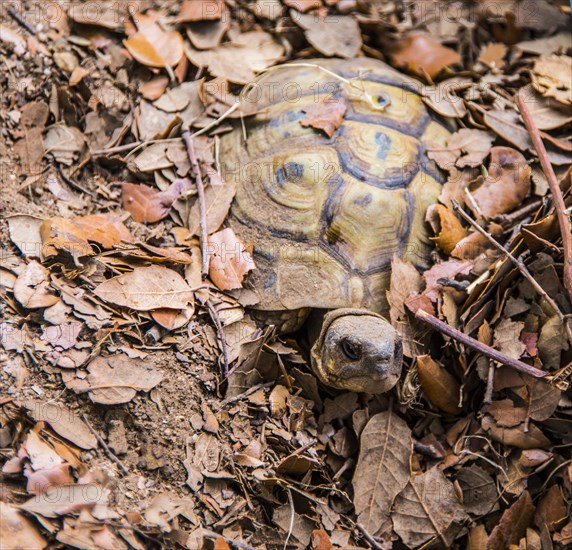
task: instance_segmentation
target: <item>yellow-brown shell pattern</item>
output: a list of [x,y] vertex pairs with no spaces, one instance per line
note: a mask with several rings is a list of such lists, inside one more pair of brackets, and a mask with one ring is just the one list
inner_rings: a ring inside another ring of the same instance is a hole
[[[418,94],[420,83],[373,59],[360,58],[351,60],[312,60],[298,66],[286,66],[261,76],[244,94],[243,101],[253,101],[258,112],[221,138],[220,159],[224,177],[237,183],[237,193],[231,211],[230,224],[242,240],[253,245],[257,269],[247,282],[258,295],[257,309],[288,310],[306,308],[364,307],[380,313],[385,312],[391,260],[396,256],[409,260],[421,268],[426,267],[431,246],[424,218],[428,206],[437,200],[441,186],[439,173],[426,157],[426,148],[444,147],[450,131],[430,116]],[[334,100],[344,97],[348,107],[341,125],[330,139],[323,131],[301,125],[305,112],[326,98]],[[341,79],[319,69],[316,64],[334,73]]]

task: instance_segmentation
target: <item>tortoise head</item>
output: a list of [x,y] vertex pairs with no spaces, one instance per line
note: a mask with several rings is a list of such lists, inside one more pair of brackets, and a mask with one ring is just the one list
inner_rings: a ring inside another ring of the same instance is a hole
[[311,358],[312,368],[321,381],[330,386],[351,391],[371,393],[383,393],[394,387],[400,377],[402,366],[402,345],[400,336],[387,320],[381,316],[366,310],[346,308],[331,311],[325,315],[320,334],[311,350]]

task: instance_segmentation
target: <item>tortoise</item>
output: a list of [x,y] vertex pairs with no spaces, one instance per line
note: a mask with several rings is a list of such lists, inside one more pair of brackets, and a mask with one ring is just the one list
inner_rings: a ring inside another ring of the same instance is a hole
[[[429,205],[436,201],[441,189],[441,175],[425,155],[428,147],[444,147],[450,131],[432,116],[417,92],[421,84],[375,59],[319,59],[283,65],[263,75],[243,91],[243,99],[256,114],[236,123],[233,131],[221,136],[219,154],[224,179],[235,182],[237,190],[227,223],[244,243],[252,243],[257,268],[247,278],[245,287],[256,294],[255,310],[286,332],[298,329],[311,310],[321,311],[310,356],[312,369],[326,385],[358,392],[381,393],[390,390],[399,379],[402,366],[402,346],[400,338],[387,319],[387,300],[392,258],[397,257],[410,261],[421,270],[427,268],[432,247],[424,218]],[[305,114],[326,102],[344,103],[348,109],[330,138],[321,128],[303,125]]]

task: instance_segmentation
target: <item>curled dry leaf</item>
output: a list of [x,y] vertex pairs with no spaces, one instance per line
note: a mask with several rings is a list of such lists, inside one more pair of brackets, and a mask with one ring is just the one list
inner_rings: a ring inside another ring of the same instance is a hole
[[19,275],[14,283],[14,296],[21,305],[29,309],[35,309],[48,307],[53,305],[60,299],[50,292],[49,277],[49,271],[36,261],[31,261]]
[[168,330],[174,330],[184,327],[190,320],[194,313],[194,305],[188,305],[184,310],[179,310],[164,308],[152,310],[151,313],[152,318],[160,325]]
[[459,54],[450,48],[444,46],[435,38],[428,34],[415,32],[397,41],[389,54],[393,65],[399,68],[405,68],[420,75],[428,74],[432,78],[436,77],[444,68],[461,62],[461,58]]
[[357,20],[352,16],[342,16],[338,15],[332,16],[320,17],[310,14],[303,14],[291,9],[290,14],[291,19],[305,31],[306,40],[319,52],[327,57],[336,56],[346,58],[351,58],[356,56],[360,52],[362,44],[361,33]]
[[153,265],[146,267],[139,267],[129,273],[115,277],[98,285],[94,290],[94,294],[100,298],[110,303],[140,311],[148,311],[163,308],[182,310],[189,304],[193,303],[194,297],[193,291],[181,276],[175,271],[159,265]]
[[304,127],[311,127],[319,130],[323,130],[330,139],[335,132],[341,125],[348,106],[346,100],[341,96],[337,98],[327,98],[319,101],[304,109],[305,116],[300,120],[300,124]]
[[232,229],[227,228],[210,236],[208,241],[208,245],[210,264],[209,275],[214,284],[221,290],[228,290],[237,289],[242,287],[242,281],[245,275],[256,267],[254,261],[251,256],[247,251],[244,245],[236,235]]
[[531,178],[531,169],[521,153],[509,147],[492,147],[491,152],[491,158],[486,179],[478,188],[471,193],[478,207],[476,214],[480,214],[487,218],[493,217],[513,210],[521,205],[530,192]]
[[361,435],[359,456],[352,483],[354,490],[354,504],[358,520],[371,534],[375,536],[389,515],[394,499],[407,485],[410,474],[410,460],[412,452],[412,444],[411,431],[403,420],[390,411],[386,411],[373,416],[366,425]]
[[426,218],[436,235],[432,239],[441,250],[446,254],[450,255],[458,243],[468,235],[467,229],[463,227],[458,217],[445,206],[438,204],[434,204],[429,207],[427,211]]
[[180,196],[183,191],[192,187],[192,182],[185,178],[174,181],[166,191],[158,191],[151,187],[141,184],[140,185],[127,182],[122,185],[122,195],[123,205],[138,223],[152,223],[163,219],[169,215],[172,205]]
[[456,378],[428,355],[421,355],[417,357],[417,369],[419,380],[425,392],[431,403],[440,409],[451,414],[457,414],[463,409],[459,406],[460,398],[460,385]]
[[512,446],[523,449],[530,449],[548,447],[552,444],[537,426],[531,423],[528,427],[528,431],[525,431],[524,424],[516,427],[508,428],[504,428],[498,425],[491,416],[485,415],[481,421],[481,426],[488,434],[492,439],[508,446]]
[[461,523],[467,519],[467,515],[457,498],[453,485],[444,475],[438,467],[434,467],[424,473],[413,477],[402,492],[396,497],[392,517],[395,531],[408,547],[416,547],[434,538],[439,539],[446,547],[450,546],[461,527]]
[[141,14],[137,15],[138,32],[137,32],[124,41],[125,46],[134,58],[140,63],[152,67],[161,68],[174,66],[178,64],[184,55],[184,43],[183,38],[179,32],[175,31],[166,31],[162,29],[152,16]]

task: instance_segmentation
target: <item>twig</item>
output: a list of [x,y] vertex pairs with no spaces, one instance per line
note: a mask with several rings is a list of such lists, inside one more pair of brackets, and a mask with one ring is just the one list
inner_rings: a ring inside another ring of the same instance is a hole
[[221,321],[217,311],[210,299],[207,299],[205,303],[207,307],[216,326],[221,343],[221,346],[223,358],[224,372],[223,371],[224,378],[228,377],[229,368],[228,353],[228,348],[227,344],[226,339]]
[[198,195],[200,222],[202,256],[202,275],[204,279],[208,274],[209,266],[208,243],[208,238],[206,216],[206,209],[204,189],[200,168],[194,148],[193,137],[188,129],[182,131],[182,137],[186,145],[188,156],[196,176],[195,182],[197,187]]
[[98,442],[102,447],[107,455],[111,460],[117,464],[124,474],[128,475],[129,471],[122,463],[119,459],[109,448],[105,442],[101,437],[94,429],[89,422],[85,414],[82,414],[82,418],[91,432],[96,438]]
[[452,201],[453,209],[468,223],[483,236],[513,263],[541,297],[544,298],[564,326],[569,340],[572,344],[572,330],[570,327],[565,315],[561,312],[556,302],[552,299],[535,279],[529,271],[525,264],[517,258],[474,220],[469,215],[464,212],[458,202],[453,199]]
[[553,201],[559,223],[562,239],[564,259],[563,277],[564,285],[567,290],[569,296],[572,300],[572,224],[570,219],[566,213],[566,207],[560,187],[542,140],[538,129],[535,124],[526,102],[524,93],[521,90],[516,96],[516,102],[535,149],[538,155],[541,166],[546,177]]
[[366,540],[374,550],[382,550],[382,546],[377,543],[377,542],[361,523],[357,523],[356,526]]
[[17,11],[12,8],[11,8],[7,10],[8,14],[20,25],[27,31],[31,34],[36,36],[36,30],[16,12]]
[[276,381],[271,381],[269,382],[256,384],[240,394],[235,396],[224,399],[220,404],[217,412],[221,410],[226,406],[233,403],[241,400],[258,391],[258,390],[267,388],[275,385]]
[[102,156],[110,154],[118,153],[131,150],[143,144],[145,142],[138,141],[104,149],[92,151],[91,154],[92,157],[97,156]]
[[437,330],[474,350],[495,361],[536,378],[544,379],[550,377],[550,373],[538,369],[519,360],[513,358],[465,334],[433,316],[420,308],[415,313],[416,318],[420,319]]
[[60,165],[58,163],[57,169],[62,178],[73,188],[94,198],[94,193],[91,191],[85,188],[78,183],[64,172]]

